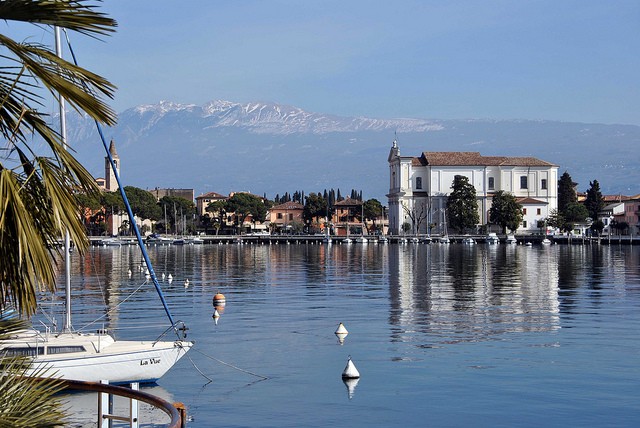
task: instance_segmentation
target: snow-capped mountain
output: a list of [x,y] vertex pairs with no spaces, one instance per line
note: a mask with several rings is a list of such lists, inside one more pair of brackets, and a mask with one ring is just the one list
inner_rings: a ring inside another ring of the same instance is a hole
[[142,105],[126,111],[122,115],[137,115],[142,120],[151,125],[166,116],[185,113],[202,119],[208,127],[242,127],[251,132],[284,135],[302,133],[324,134],[338,132],[376,131],[423,132],[442,129],[442,125],[435,121],[416,119],[399,119],[383,120],[360,117],[356,118],[347,118],[308,112],[296,107],[270,103],[251,103],[243,104],[217,100],[201,106],[190,104],[178,104],[168,101],[162,101],[158,104],[152,105]]
[[[309,112],[296,107],[269,103],[235,103],[227,101],[213,101],[201,106],[164,101],[153,105],[141,105],[121,112],[117,126],[104,131],[106,137],[114,140],[121,160],[121,174],[127,184],[144,188],[164,187],[195,188],[196,194],[212,191],[226,193],[236,190],[246,190],[271,197],[276,194],[299,189],[308,193],[321,191],[326,188],[363,189],[365,198],[375,197],[386,203],[384,196],[388,190],[387,154],[396,135],[403,156],[419,156],[422,151],[478,151],[485,155],[534,156],[559,165],[561,172],[568,171],[581,190],[587,190],[590,181],[597,179],[605,193],[639,194],[640,160],[636,149],[640,140],[640,126],[516,120],[454,120],[353,118]],[[104,176],[104,153],[92,120],[70,115],[68,129],[70,142],[80,159],[95,176]]]

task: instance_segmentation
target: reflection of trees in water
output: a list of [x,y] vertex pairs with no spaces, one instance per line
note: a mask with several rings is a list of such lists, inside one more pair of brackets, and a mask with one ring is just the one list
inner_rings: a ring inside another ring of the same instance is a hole
[[541,257],[537,249],[496,246],[431,245],[418,247],[408,251],[400,247],[390,256],[390,268],[391,324],[398,326],[394,333],[396,340],[415,340],[410,332],[429,333],[431,340],[454,341],[479,340],[512,331],[534,331],[558,328],[557,288],[557,269],[548,264],[549,258]]

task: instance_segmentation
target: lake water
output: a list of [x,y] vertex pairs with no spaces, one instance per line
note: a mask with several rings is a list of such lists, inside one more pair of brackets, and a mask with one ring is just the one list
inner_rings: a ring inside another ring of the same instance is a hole
[[[151,390],[172,401],[184,401],[192,418],[189,427],[323,427],[596,426],[637,426],[640,415],[640,248],[629,246],[514,246],[414,244],[402,245],[231,245],[162,246],[148,248],[157,275],[172,274],[173,282],[161,281],[173,314],[189,326],[189,337],[197,345]],[[145,284],[137,247],[95,247],[83,258],[74,254],[74,325],[77,329],[104,313],[104,301],[113,311],[98,324],[116,329],[116,337],[155,339],[164,329],[152,325],[166,320],[153,286]],[[350,355],[361,376],[356,385],[347,386],[340,377]],[[226,295],[226,307],[215,323],[211,299],[218,291]],[[350,331],[342,345],[334,333],[340,322]]]

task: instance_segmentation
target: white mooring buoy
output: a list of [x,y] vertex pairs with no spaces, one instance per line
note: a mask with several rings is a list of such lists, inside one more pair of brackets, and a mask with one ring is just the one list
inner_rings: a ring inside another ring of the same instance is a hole
[[336,331],[335,330],[335,334],[342,334],[346,335],[349,333],[348,331],[343,324],[344,323],[339,323],[339,325]]
[[342,374],[342,378],[345,379],[355,379],[360,378],[360,374],[359,372],[353,363],[350,356],[348,358],[347,364]]
[[343,344],[345,339],[348,334],[348,330],[344,327],[343,323],[339,323],[339,325],[336,331],[335,330],[335,334],[337,337],[340,345],[342,345]]

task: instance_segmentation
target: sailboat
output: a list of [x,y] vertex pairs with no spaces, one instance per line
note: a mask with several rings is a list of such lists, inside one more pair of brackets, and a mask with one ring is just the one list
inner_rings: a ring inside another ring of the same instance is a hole
[[[73,380],[98,382],[104,380],[114,383],[146,382],[156,382],[181,358],[189,351],[193,343],[180,338],[180,323],[174,322],[158,283],[139,231],[118,174],[116,166],[99,127],[99,132],[116,178],[142,253],[171,325],[167,331],[173,330],[176,335],[176,340],[166,341],[119,341],[102,329],[92,334],[74,331],[71,321],[70,244],[69,233],[65,237],[65,261],[66,275],[65,296],[66,308],[63,332],[53,332],[48,329],[44,332],[31,328],[20,331],[13,336],[0,342],[0,356],[24,356],[32,359],[31,367],[27,374],[37,374],[41,377],[44,369],[44,376]],[[59,98],[60,118],[60,133],[66,146],[66,127],[64,111],[64,99],[60,94]],[[56,50],[61,56],[60,29],[55,27]]]

